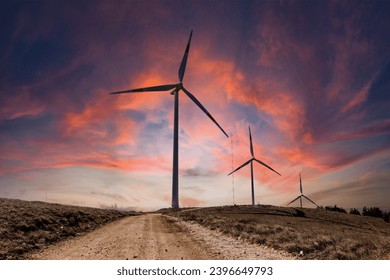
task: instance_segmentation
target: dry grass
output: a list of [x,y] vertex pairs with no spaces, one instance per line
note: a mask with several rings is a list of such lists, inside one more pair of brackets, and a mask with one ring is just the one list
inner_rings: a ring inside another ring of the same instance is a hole
[[0,198],[0,260],[9,259],[24,259],[26,254],[44,247],[49,244],[93,230],[102,225],[123,217],[136,214],[134,212],[122,212],[115,210],[108,210],[92,208],[61,205],[38,202],[32,202],[10,199],[4,199]]
[[279,250],[283,250],[293,254],[302,259],[390,259],[390,225],[380,218],[366,217],[322,210],[266,206],[258,206],[254,207],[246,206],[219,207],[192,209],[186,209],[179,211],[165,211],[169,214],[190,221],[196,222],[213,230],[218,230],[233,237],[246,239],[253,243],[261,244]]

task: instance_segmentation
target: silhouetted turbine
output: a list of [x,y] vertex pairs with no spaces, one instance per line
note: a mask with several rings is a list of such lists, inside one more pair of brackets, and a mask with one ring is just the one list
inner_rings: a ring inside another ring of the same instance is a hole
[[300,195],[292,201],[291,202],[287,204],[287,206],[299,199],[300,199],[300,205],[302,209],[302,197],[306,198],[308,200],[318,207],[320,207],[317,204],[303,194],[302,186],[301,173],[300,174],[300,191],[301,195]]
[[281,174],[276,171],[272,168],[263,162],[259,160],[254,157],[254,151],[252,141],[251,131],[249,125],[249,129],[250,147],[250,152],[252,156],[252,158],[240,166],[230,173],[227,175],[230,175],[250,163],[251,169],[251,183],[252,201],[252,206],[254,206],[255,202],[254,203],[255,198],[254,191],[254,185],[253,166],[253,161],[255,161],[266,167],[276,173],[281,176]]
[[166,91],[172,90],[171,94],[174,95],[174,128],[173,151],[173,162],[172,195],[172,208],[179,208],[178,189],[178,145],[179,109],[178,111],[179,103],[179,91],[183,90],[186,95],[214,122],[224,134],[228,137],[228,135],[217,122],[200,102],[196,99],[194,95],[189,92],[183,85],[183,80],[185,72],[190,46],[192,35],[192,29],[191,31],[184,55],[179,68],[178,74],[179,82],[175,84],[168,84],[149,87],[120,91],[109,93],[112,94],[118,94],[138,92]]

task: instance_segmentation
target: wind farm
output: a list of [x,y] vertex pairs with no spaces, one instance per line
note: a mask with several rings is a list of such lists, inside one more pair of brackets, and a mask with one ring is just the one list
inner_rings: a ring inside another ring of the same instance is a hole
[[[390,256],[389,198],[390,166],[390,62],[388,35],[390,7],[389,1],[185,1],[47,1],[5,1],[0,12],[0,60],[0,259],[96,259],[141,260],[312,259],[389,260]],[[380,270],[366,270],[374,274]],[[125,267],[120,273],[128,273]]]

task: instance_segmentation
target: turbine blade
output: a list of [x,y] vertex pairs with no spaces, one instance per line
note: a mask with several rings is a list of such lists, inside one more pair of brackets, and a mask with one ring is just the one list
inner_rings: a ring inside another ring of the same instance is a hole
[[304,195],[302,195],[302,196],[311,202],[318,207],[319,207],[316,203]]
[[250,151],[253,158],[254,156],[254,152],[253,148],[252,139],[250,127],[249,125],[249,130],[250,144]]
[[288,202],[287,206],[299,199],[301,196],[299,196],[293,200],[289,203]]
[[229,172],[228,176],[237,171],[246,165],[250,163],[253,159],[251,159],[249,160],[240,166],[230,173]]
[[300,191],[303,196],[302,186],[301,173],[300,174]]
[[276,171],[272,168],[266,164],[255,158],[253,158],[253,159],[264,166],[268,168],[276,173],[281,176],[281,174]]
[[208,116],[220,129],[225,135],[226,137],[230,137],[228,135],[217,122],[205,108],[195,97],[193,94],[192,94],[187,90],[183,87],[182,88],[183,90],[192,101]]
[[182,59],[182,62],[181,62],[178,74],[179,81],[182,82],[184,77],[187,61],[190,48],[190,46],[192,35],[192,30],[191,30],[189,39],[186,47],[185,52]]
[[112,94],[120,94],[125,93],[140,92],[144,92],[161,91],[165,91],[173,89],[177,87],[177,84],[165,84],[167,85],[162,85],[149,87],[132,89],[128,90],[113,92],[109,93]]

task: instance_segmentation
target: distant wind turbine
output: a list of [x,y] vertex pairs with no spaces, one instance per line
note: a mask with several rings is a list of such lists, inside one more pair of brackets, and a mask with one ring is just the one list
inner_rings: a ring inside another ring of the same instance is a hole
[[301,173],[300,174],[300,191],[301,195],[300,195],[292,201],[286,205],[289,205],[299,199],[300,199],[300,205],[302,209],[302,197],[306,198],[308,200],[318,207],[320,207],[317,204],[303,194],[302,186]]
[[251,169],[251,183],[252,201],[252,206],[254,206],[255,202],[254,203],[255,198],[254,191],[254,185],[253,166],[253,161],[255,161],[266,167],[276,173],[281,176],[281,174],[276,171],[272,168],[263,162],[259,160],[254,157],[254,151],[252,141],[251,131],[249,125],[249,129],[250,147],[250,152],[252,156],[252,158],[240,166],[230,173],[227,175],[230,175],[250,163]]
[[190,46],[192,35],[192,29],[189,38],[179,69],[178,74],[179,82],[175,84],[168,84],[149,87],[132,89],[128,90],[113,92],[109,94],[120,94],[125,93],[140,92],[171,91],[171,95],[174,95],[174,121],[173,154],[173,163],[172,186],[172,208],[179,208],[178,189],[178,170],[179,166],[178,157],[178,138],[179,116],[179,91],[181,90],[206,114],[219,128],[228,138],[228,135],[211,115],[201,103],[197,100],[195,96],[188,91],[183,85],[183,80],[185,72]]

